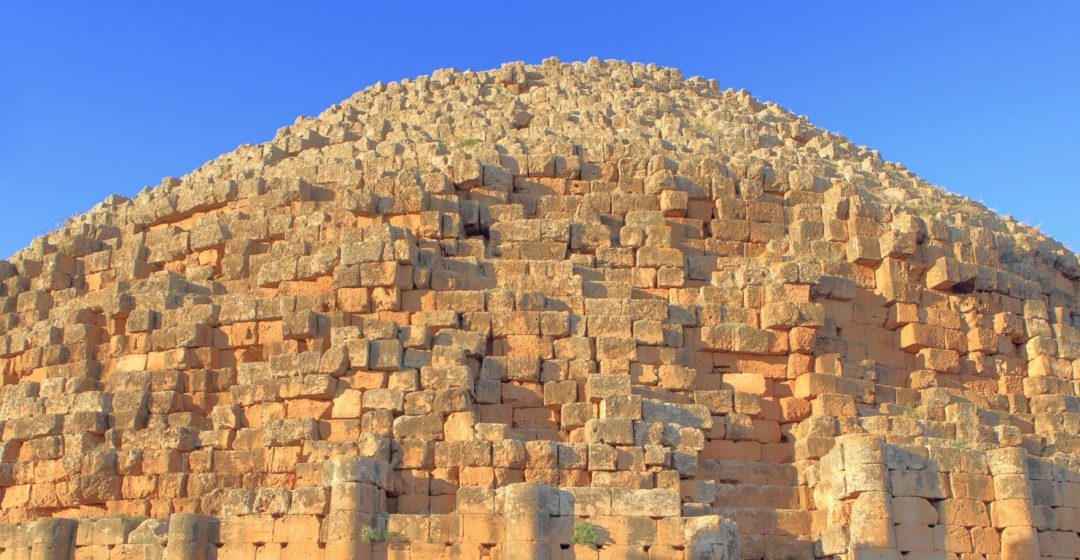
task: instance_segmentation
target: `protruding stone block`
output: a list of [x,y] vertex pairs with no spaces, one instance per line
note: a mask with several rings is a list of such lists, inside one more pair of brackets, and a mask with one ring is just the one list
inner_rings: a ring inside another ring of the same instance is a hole
[[371,484],[379,488],[388,488],[392,468],[388,462],[368,457],[346,457],[332,459],[324,464],[323,483],[332,487],[337,484],[348,482],[359,482]]
[[168,539],[165,555],[165,560],[210,560],[216,556],[213,552],[215,539],[216,521],[212,518],[206,515],[190,513],[175,513],[169,518]]
[[684,539],[686,543],[685,560],[737,560],[742,558],[741,553],[738,527],[732,522],[715,515],[687,518],[684,527]]

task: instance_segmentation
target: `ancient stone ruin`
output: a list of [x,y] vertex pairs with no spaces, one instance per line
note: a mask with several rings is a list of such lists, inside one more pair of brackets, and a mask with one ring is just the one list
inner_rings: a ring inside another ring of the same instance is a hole
[[1080,557],[1080,265],[1076,255],[1029,227],[932,187],[903,168],[774,105],[670,69],[594,59],[584,63],[509,64],[489,72],[436,71],[429,77],[370,87],[315,118],[301,118],[264,145],[246,146],[128,200],[115,195],[0,265],[0,559],[493,560],[947,559],[994,560]]

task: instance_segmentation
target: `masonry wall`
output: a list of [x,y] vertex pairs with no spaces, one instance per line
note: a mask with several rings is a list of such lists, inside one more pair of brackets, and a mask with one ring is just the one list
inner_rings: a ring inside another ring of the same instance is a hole
[[[249,504],[248,509],[218,518],[199,514],[174,513],[168,520],[122,517],[70,519],[48,518],[24,524],[0,525],[0,559],[86,560],[151,559],[185,560],[295,558],[338,560],[405,558],[505,559],[518,558],[550,559],[649,558],[677,560],[727,560],[741,557],[736,526],[715,516],[680,517],[676,493],[669,491],[566,491],[535,483],[510,484],[497,493],[476,487],[462,489],[455,514],[388,514],[384,511],[385,489],[381,487],[389,466],[363,460],[334,462],[330,506],[321,511],[284,510],[266,502]],[[594,538],[575,541],[573,537],[576,525],[591,524]],[[626,507],[631,499],[638,507]]]
[[[25,527],[44,519],[147,518],[147,528],[186,513],[213,520],[236,554],[271,554],[289,539],[290,554],[314,554],[385,520],[420,560],[477,544],[467,554],[498,554],[487,517],[507,489],[534,482],[573,495],[582,512],[559,509],[553,530],[512,540],[537,554],[562,555],[571,516],[591,519],[614,539],[601,558],[692,554],[691,543],[675,544],[676,526],[714,517],[737,524],[744,559],[852,557],[864,544],[882,557],[960,554],[976,560],[1029,544],[1046,557],[1080,557],[1072,514],[1080,424],[1080,313],[1077,256],[1033,230],[927,185],[905,169],[768,103],[671,70],[595,60],[585,64],[509,65],[492,72],[452,72],[371,88],[311,119],[301,119],[264,145],[246,146],[132,199],[113,197],[0,265],[0,520]],[[386,466],[374,487],[337,488],[333,464],[362,459]],[[990,455],[1022,452],[1023,480],[998,493],[996,478]],[[883,458],[847,459],[847,440],[880,439]],[[1023,486],[1030,492],[1030,518],[1004,516],[1002,503]],[[932,496],[904,494],[910,478],[933,484]],[[912,522],[895,516],[906,507],[922,512]],[[892,462],[895,449],[905,449],[912,463]]]

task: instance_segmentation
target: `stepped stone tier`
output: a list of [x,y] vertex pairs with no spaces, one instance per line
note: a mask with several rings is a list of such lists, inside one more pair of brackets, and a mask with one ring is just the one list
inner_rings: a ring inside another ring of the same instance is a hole
[[246,146],[127,200],[116,195],[0,264],[0,559],[484,559],[693,560],[746,559],[1003,560],[1080,557],[1080,266],[1077,256],[1033,229],[927,184],[900,166],[767,102],[670,69],[611,61],[563,64],[553,59],[535,67],[516,62],[488,72],[435,71],[431,76],[368,88],[315,118],[300,118],[263,145]]

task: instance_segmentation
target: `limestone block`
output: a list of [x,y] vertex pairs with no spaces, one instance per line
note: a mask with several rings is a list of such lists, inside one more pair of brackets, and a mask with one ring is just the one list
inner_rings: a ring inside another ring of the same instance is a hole
[[610,395],[603,398],[600,404],[600,418],[628,418],[632,420],[640,420],[642,417],[642,400],[641,396],[624,394],[625,395]]
[[403,349],[401,343],[397,340],[371,340],[369,345],[368,368],[377,371],[392,371],[400,368],[402,363],[403,353]]
[[119,499],[121,495],[121,480],[118,468],[118,457],[116,451],[99,448],[88,452],[81,457],[81,466],[80,473],[72,478],[72,494],[79,503],[86,504],[104,503],[109,500]]
[[[997,449],[986,451],[986,459],[990,472],[995,478],[1000,475],[1025,475],[1026,481],[1026,463],[1027,455],[1023,448],[1001,448]],[[995,486],[998,484],[995,479]]]
[[1018,560],[1026,558],[1036,558],[1040,556],[1039,540],[1034,527],[1026,526],[1013,526],[1005,527],[1001,533],[1001,552],[1000,559],[1005,560]]
[[889,304],[900,302],[914,302],[918,290],[911,278],[912,274],[909,265],[905,262],[890,258],[884,258],[875,273],[876,292],[882,295]]
[[889,307],[888,314],[886,321],[886,328],[890,330],[895,330],[903,327],[909,324],[919,322],[919,310],[918,306],[912,303],[906,303],[901,302],[893,304]]
[[571,223],[570,228],[570,250],[575,251],[594,252],[599,249],[610,246],[612,234],[608,227],[600,223]]
[[1034,525],[1034,520],[1032,512],[1032,506],[1030,500],[1014,499],[998,499],[990,504],[990,508],[989,512],[993,526],[999,528],[1019,526],[1030,526]]
[[319,429],[315,420],[306,418],[275,420],[267,423],[264,432],[267,446],[281,446],[300,445],[309,441],[315,441],[319,439]]
[[325,488],[297,488],[291,492],[291,499],[289,506],[288,513],[295,515],[324,515],[328,512],[331,497]]
[[309,311],[303,311],[296,313],[290,314],[283,319],[283,333],[286,338],[303,339],[313,338],[318,334],[319,328],[319,315]]
[[538,357],[526,355],[527,356],[511,356],[506,359],[506,377],[511,380],[524,381],[538,381],[540,364]]
[[930,552],[934,551],[934,531],[929,527],[924,525],[904,523],[900,523],[895,526],[896,544],[897,550],[901,552]]
[[607,488],[582,487],[584,488],[565,488],[569,504],[560,507],[561,511],[569,508],[573,515],[594,517],[601,516],[608,516],[612,514],[612,490]]
[[[858,558],[887,559],[897,559],[899,544],[896,539],[900,536],[897,530],[901,525],[893,526],[887,519],[865,518],[856,518],[851,521],[850,534],[850,548],[855,551]],[[925,544],[914,544],[916,548],[922,549]],[[928,527],[924,527],[926,533],[932,533]]]
[[175,513],[170,516],[168,530],[168,539],[165,554],[165,560],[208,560],[212,555],[215,528],[212,518],[204,515],[188,513]]
[[355,458],[335,458],[325,463],[324,469],[323,480],[330,486],[341,483],[350,482],[360,482],[370,484],[379,488],[387,488],[389,484],[391,469],[389,464],[381,460],[363,457]]
[[704,407],[713,414],[726,414],[734,411],[734,391],[730,390],[706,390],[702,391],[695,391],[694,394],[695,403]]
[[846,493],[845,497],[870,492],[885,492],[888,484],[887,470],[883,464],[856,464],[845,466],[844,475]]
[[990,528],[983,528],[975,527],[970,530],[970,539],[972,551],[977,554],[993,554],[1001,551],[1001,547],[1000,536],[997,530]]
[[893,520],[897,523],[904,523],[924,525],[936,525],[939,520],[939,515],[938,511],[929,501],[924,498],[914,497],[893,497],[891,507]]
[[[903,326],[900,330],[900,348],[908,352],[917,353],[919,350],[930,347],[936,347],[943,348],[945,344],[943,336],[940,329],[917,323],[911,323]],[[893,308],[902,305],[898,303]]]
[[824,393],[816,399],[812,401],[812,414],[816,416],[830,416],[843,418],[848,417],[853,417],[857,415],[857,410],[855,400],[851,395]]
[[1013,475],[998,475],[994,477],[994,496],[999,500],[1030,500],[1031,494],[1028,484],[1027,475],[1021,474]]
[[312,374],[288,379],[281,383],[279,393],[283,399],[305,399],[328,400],[333,397],[336,387],[336,379],[330,375]]
[[611,513],[616,516],[647,517],[678,517],[681,513],[678,493],[671,490],[638,490],[612,489],[611,494]]
[[549,486],[533,483],[510,484],[503,489],[504,511],[505,542],[510,543],[518,550],[532,554],[548,552],[541,545],[550,542],[554,524],[551,518],[560,511],[558,491]]
[[[706,406],[689,404],[683,405],[671,404],[652,399],[642,399],[642,417],[645,422],[652,422],[671,423],[694,428],[705,429],[711,428],[712,422],[712,417]],[[736,402],[736,412],[743,412]],[[757,399],[754,395],[745,396]],[[736,395],[736,401],[740,400]],[[749,411],[745,412],[754,413]]]
[[442,329],[435,334],[432,343],[434,345],[447,345],[463,348],[468,356],[482,356],[485,352],[487,338],[485,334],[481,332],[472,332],[455,329]]
[[830,299],[840,301],[849,301],[854,298],[857,287],[854,281],[847,278],[836,276],[821,276],[818,280],[812,287],[811,292],[814,297]]
[[742,558],[741,546],[738,529],[735,524],[728,520],[713,515],[687,518],[684,527],[684,540],[687,544],[685,559],[690,560],[731,560]]
[[914,254],[918,245],[918,238],[915,232],[907,231],[898,231],[894,230],[885,233],[879,240],[881,254],[893,258],[904,258]]
[[608,397],[614,396],[629,395],[631,386],[631,380],[629,376],[617,374],[594,374],[587,377],[585,383],[584,391],[586,400],[591,402],[598,403]]
[[590,402],[570,402],[570,404],[564,405],[560,413],[562,426],[566,428],[584,427],[586,421],[595,418],[595,406]]
[[7,540],[4,548],[14,547],[7,549],[17,553],[20,544],[28,558],[47,560],[65,560],[73,557],[76,549],[76,537],[78,529],[78,524],[75,520],[58,518],[42,518],[34,521],[24,526],[20,538]]
[[23,441],[60,434],[63,430],[65,418],[59,414],[44,414],[28,418],[15,418],[5,423],[3,427],[3,439],[7,441]]
[[960,354],[954,351],[937,348],[924,348],[918,351],[917,358],[919,369],[932,370],[947,373],[958,373],[960,368]]
[[1026,341],[1028,337],[1026,325],[1022,317],[1010,312],[999,312],[994,315],[993,326],[995,332],[1007,338],[1014,343],[1022,343]]
[[440,391],[436,391],[432,403],[432,410],[437,413],[442,414],[446,414],[470,410],[473,403],[470,390],[461,388],[455,388]]
[[940,472],[931,471],[891,470],[889,479],[894,497],[919,497],[931,499],[941,499],[946,497],[945,479]]
[[371,484],[355,482],[344,482],[333,486],[332,485],[329,504],[333,511],[347,511],[373,514],[385,512],[385,492]]
[[882,252],[877,238],[861,237],[857,236],[852,238],[848,241],[847,248],[847,261],[865,266],[876,266],[881,260]]
[[935,290],[945,290],[954,289],[955,286],[968,283],[974,280],[977,270],[972,266],[948,257],[939,257],[926,274],[926,283],[928,288]]
[[663,192],[674,190],[676,184],[674,175],[670,169],[661,169],[649,175],[645,181],[645,194],[659,194]]
[[596,347],[596,358],[599,360],[622,360],[633,361],[637,359],[637,345],[635,340],[631,338],[611,337],[597,337],[595,341]]
[[963,499],[972,499],[987,502],[993,501],[995,497],[993,478],[987,475],[978,474],[960,473],[953,472],[949,478],[952,496]]
[[128,331],[134,333],[142,333],[151,332],[160,326],[160,316],[156,311],[147,309],[136,309],[129,314],[127,325]]
[[577,400],[578,386],[577,382],[570,380],[565,381],[550,381],[544,384],[544,406],[557,406],[561,409],[563,405],[574,403]]
[[660,207],[665,216],[674,217],[681,217],[686,215],[689,201],[689,193],[682,191],[667,190],[660,193]]
[[819,327],[824,324],[825,312],[824,307],[819,304],[802,302],[777,302],[766,304],[761,311],[761,327],[767,329],[775,328],[780,329],[788,329],[799,326],[814,327]]
[[525,469],[527,460],[527,454],[523,443],[515,440],[503,440],[492,442],[492,465],[499,468],[518,469]]
[[430,366],[420,368],[420,388],[427,390],[442,390],[456,388],[469,388],[473,386],[472,373],[469,367],[464,365],[458,366],[434,367]]
[[484,441],[448,441],[435,443],[435,467],[470,466],[492,466],[492,442]]
[[628,418],[606,418],[602,419],[588,419],[585,424],[585,438],[590,443],[605,443],[613,445],[629,445],[634,443],[634,436],[633,421]]

